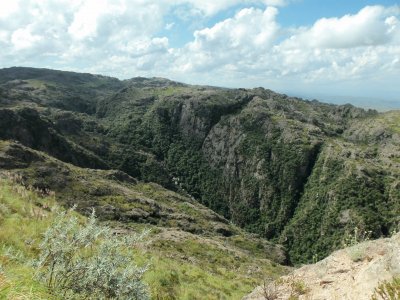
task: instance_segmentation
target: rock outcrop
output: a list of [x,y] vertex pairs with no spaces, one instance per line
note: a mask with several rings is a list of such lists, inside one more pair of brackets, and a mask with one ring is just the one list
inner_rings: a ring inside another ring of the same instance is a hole
[[[137,78],[121,81],[117,79],[95,75],[26,68],[0,69],[0,138],[18,141],[25,146],[42,151],[65,162],[81,167],[119,170],[140,181],[156,183],[194,199],[248,231],[283,244],[288,249],[292,263],[310,262],[315,253],[322,257],[341,246],[343,235],[357,227],[371,231],[373,239],[386,236],[399,224],[400,206],[400,112],[379,113],[347,105],[338,106],[286,96],[263,88],[247,89],[230,89],[202,86],[192,86],[160,78]],[[137,209],[126,214],[127,219],[148,220],[152,217]],[[109,206],[103,213],[111,215],[120,213]],[[191,221],[182,216],[179,221],[183,225]],[[219,228],[221,234],[230,235],[229,231]],[[2,165],[9,168],[9,164],[3,158]]]
[[[400,277],[400,233],[399,233],[390,238],[364,242],[335,252],[330,256],[315,264],[310,265],[306,265],[294,271],[287,276],[282,277],[275,281],[256,288],[251,294],[243,298],[243,300],[288,299],[292,296],[298,299],[328,300],[335,299],[362,300],[370,300],[374,294],[377,287],[384,282],[390,282],[395,278]],[[399,287],[397,291],[399,297],[400,292]],[[381,299],[377,293],[377,299]]]

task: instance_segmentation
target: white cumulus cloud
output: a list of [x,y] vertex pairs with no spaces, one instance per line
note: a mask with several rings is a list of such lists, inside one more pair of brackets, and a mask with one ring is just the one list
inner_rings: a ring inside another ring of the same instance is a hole
[[287,42],[287,46],[298,47],[331,48],[351,48],[361,46],[371,46],[385,44],[391,41],[395,32],[398,31],[398,20],[395,16],[388,14],[390,11],[381,6],[367,6],[354,15],[346,15],[340,18],[323,18],[319,20],[310,28],[302,30],[297,34],[291,37]]
[[273,44],[279,30],[279,26],[275,19],[278,12],[276,8],[272,7],[268,7],[264,10],[249,8],[240,10],[233,18],[227,19],[214,25],[213,27],[200,30],[194,32],[194,41],[188,44],[182,52],[182,56],[179,59],[179,63],[184,65],[184,71],[192,70],[197,71],[210,70],[226,64],[231,68],[238,63],[245,65],[252,64],[255,60],[259,59],[263,52],[267,52]]
[[13,1],[1,1],[0,4],[0,19],[8,17],[17,12],[19,7],[19,1],[17,0]]
[[16,50],[19,50],[23,49],[30,48],[36,43],[41,40],[41,36],[32,34],[31,30],[28,28],[22,28],[13,32],[11,37],[11,41]]
[[[0,67],[22,65],[63,69],[99,73],[126,78],[136,76],[161,76],[196,83],[231,86],[265,86],[282,90],[286,87],[318,89],[322,86],[326,89],[336,85],[345,86],[373,86],[378,90],[389,90],[392,83],[400,81],[400,6],[366,6],[356,13],[332,18],[321,18],[309,27],[287,28],[278,21],[279,10],[290,4],[291,0],[106,0],[15,0],[0,2]],[[173,41],[180,38],[180,23],[183,19],[186,25],[193,21],[192,39],[177,46]],[[233,12],[231,16],[210,24],[211,20],[221,12]]]
[[[400,79],[399,65],[400,57],[400,28],[398,7],[367,6],[355,14],[334,18],[322,18],[309,27],[293,28],[289,31],[279,25],[276,20],[277,8],[269,7],[262,11],[258,9],[243,9],[233,17],[216,24],[212,27],[199,30],[194,33],[194,41],[186,46],[185,51],[181,51],[175,71],[186,74],[199,73],[193,76],[193,81],[203,77],[205,72],[218,74],[216,84],[235,86],[242,84],[248,85],[266,85],[278,82],[277,86],[284,88],[286,82],[291,88],[306,86],[319,85],[329,82],[333,85],[351,81],[363,83],[388,76],[387,83],[382,83],[382,90],[384,85]],[[293,32],[287,36],[287,32]]]

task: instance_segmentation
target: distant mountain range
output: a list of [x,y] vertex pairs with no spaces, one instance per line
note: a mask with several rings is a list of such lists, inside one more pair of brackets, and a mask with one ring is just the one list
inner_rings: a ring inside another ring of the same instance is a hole
[[316,95],[304,95],[305,98],[316,98],[323,102],[331,103],[338,105],[351,104],[362,108],[369,109],[375,109],[381,112],[392,110],[396,110],[400,109],[400,98],[397,100],[390,100],[382,98],[372,97],[366,97],[344,96],[338,96]]

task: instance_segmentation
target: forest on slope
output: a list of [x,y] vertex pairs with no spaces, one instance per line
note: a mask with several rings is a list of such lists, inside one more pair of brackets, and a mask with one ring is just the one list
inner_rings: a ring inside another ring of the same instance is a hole
[[[338,106],[290,97],[261,88],[251,89],[232,89],[187,85],[160,78],[135,78],[123,81],[105,76],[29,68],[0,69],[0,135],[1,143],[0,167],[21,174],[27,183],[41,189],[50,189],[59,193],[62,204],[69,206],[77,202],[78,210],[85,213],[89,207],[96,207],[101,218],[107,220],[174,226],[193,233],[215,232],[225,237],[235,236],[239,229],[234,229],[228,220],[249,232],[285,246],[292,263],[308,262],[316,257],[322,258],[342,245],[343,238],[356,227],[371,232],[371,238],[386,236],[399,225],[400,209],[400,111],[380,113],[347,105]],[[156,183],[184,197],[196,207],[199,203],[211,209],[199,222],[197,208],[190,219],[180,212],[183,207],[168,210],[169,204],[162,206],[165,194],[146,190],[155,199],[143,200],[120,195],[123,188],[105,184],[110,178],[130,184]],[[218,226],[210,226],[208,217],[218,222]],[[62,163],[72,164],[75,169],[67,169]],[[35,150],[48,154],[37,155]]]

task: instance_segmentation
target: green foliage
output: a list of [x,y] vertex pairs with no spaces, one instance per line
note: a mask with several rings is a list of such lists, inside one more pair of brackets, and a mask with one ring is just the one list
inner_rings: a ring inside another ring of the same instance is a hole
[[40,254],[35,264],[38,279],[44,282],[48,289],[67,298],[104,299],[149,299],[146,285],[141,281],[147,267],[141,268],[137,267],[132,257],[131,248],[143,239],[140,235],[116,237],[110,228],[98,226],[93,212],[85,225],[79,224],[78,218],[62,212],[56,218],[44,235],[43,240],[39,246]]
[[240,299],[251,292],[266,275],[276,278],[286,272],[284,267],[272,264],[269,260],[261,259],[264,253],[260,250],[250,257],[247,252],[241,252],[239,248],[235,248],[227,241],[220,245],[214,241],[201,238],[188,238],[181,242],[167,241],[159,241],[152,244],[149,250],[152,257],[152,265],[145,275],[145,281],[149,284],[154,299],[180,299],[184,300],[219,299]]
[[396,300],[400,299],[400,278],[395,278],[390,282],[386,281],[382,283],[375,289],[374,294],[371,299],[372,300]]
[[[326,256],[333,250],[356,243],[366,238],[376,238],[390,233],[389,228],[395,225],[399,210],[396,206],[396,196],[391,196],[387,191],[397,181],[389,176],[385,177],[379,167],[372,162],[368,164],[364,161],[353,161],[345,159],[349,151],[360,151],[359,147],[341,142],[332,142],[324,147],[309,179],[293,217],[285,229],[280,239],[288,247],[292,262],[310,262],[316,253],[320,259]],[[356,232],[352,231],[357,228]]]
[[58,299],[49,293],[46,287],[32,278],[34,271],[31,265],[26,264],[37,256],[38,249],[38,244],[42,237],[42,234],[51,223],[53,211],[56,209],[54,195],[44,195],[32,189],[28,189],[14,182],[17,179],[9,174],[1,174],[0,185],[0,205],[1,209],[0,220],[0,299]]
[[[167,188],[189,195],[247,230],[285,244],[294,263],[309,262],[315,257],[322,258],[342,245],[343,236],[356,226],[371,232],[371,239],[388,235],[399,223],[400,206],[399,171],[400,155],[398,151],[399,115],[397,111],[381,114],[371,110],[367,111],[349,105],[337,106],[280,95],[266,89],[236,90],[186,85],[159,78],[136,78],[124,81],[102,76],[26,68],[8,68],[0,71],[0,103],[4,106],[0,111],[0,137],[10,139],[15,139],[26,145],[78,166],[121,170],[142,181],[158,183]],[[62,201],[69,204],[79,198],[79,210],[101,203],[106,207],[108,199],[115,199],[113,190],[98,201],[77,179],[72,182],[58,180],[65,176],[55,168],[48,174],[44,174],[39,162],[31,167],[33,159],[23,155],[23,151],[15,147],[4,152],[21,152],[17,160],[7,158],[1,161],[8,168],[32,168],[24,174],[41,187],[63,188]],[[129,209],[144,208],[136,203],[119,203],[100,212],[103,216],[130,219],[125,214]],[[158,223],[159,212],[156,207],[145,220],[140,213],[134,221]],[[203,224],[190,225],[192,232],[200,232]],[[168,221],[163,224],[178,225],[178,220]],[[101,185],[96,178],[95,185]]]
[[[123,255],[134,259],[137,265],[142,266],[150,262],[149,268],[143,275],[142,281],[146,283],[153,299],[204,299],[206,294],[208,299],[240,299],[254,288],[266,274],[274,278],[286,273],[287,269],[267,259],[282,260],[282,252],[270,243],[255,238],[251,239],[242,231],[229,238],[215,237],[208,233],[208,238],[187,233],[184,239],[175,241],[175,231],[171,230],[171,238],[160,239],[157,234],[169,232],[167,228],[152,226],[148,246],[123,248]],[[0,263],[2,270],[0,277],[0,299],[55,299],[64,298],[62,291],[48,289],[49,264],[39,270],[34,268],[30,261],[37,261],[47,250],[41,251],[40,245],[47,230],[54,230],[54,224],[58,224],[61,219],[67,228],[59,228],[60,234],[56,239],[63,245],[67,243],[62,239],[69,231],[70,217],[76,220],[79,236],[88,224],[88,220],[74,212],[69,212],[64,219],[57,212],[55,205],[54,192],[47,196],[38,191],[30,190],[16,183],[0,180],[0,202],[2,209],[0,220]],[[140,183],[136,188],[141,191],[141,197],[151,197],[161,203],[165,202],[175,194],[155,185]],[[215,223],[206,220],[197,206],[182,201],[183,197],[177,199],[189,215],[194,216],[204,230]],[[93,246],[82,249],[75,255],[75,260],[87,258],[86,265],[90,263],[94,255],[98,256],[100,247],[104,240],[100,238]],[[138,232],[149,225],[124,224],[124,228]],[[122,223],[114,222],[109,224],[110,228],[120,227]],[[81,299],[83,294],[72,295],[67,291],[67,295]],[[43,280],[35,280],[32,276],[36,272]],[[61,253],[69,252],[70,244]],[[96,225],[91,228],[98,227],[102,231],[105,227]],[[116,242],[114,234],[109,241]],[[103,181],[103,189],[108,190]],[[121,196],[116,201],[124,201]],[[178,236],[184,234],[177,230]],[[13,180],[22,180],[19,176]],[[65,274],[62,269],[60,274]]]
[[209,166],[201,154],[189,140],[181,140],[183,141],[171,144],[167,153],[166,162],[168,168],[175,178],[178,190],[189,193],[191,196],[197,199],[203,204],[215,211],[229,218],[229,210],[228,205],[223,199],[223,195],[220,190],[222,182],[222,176],[221,172]]
[[353,233],[347,233],[343,239],[343,247],[350,247],[358,244],[362,242],[367,241],[369,240],[372,233],[372,231],[367,231],[361,230],[357,227],[355,227]]

